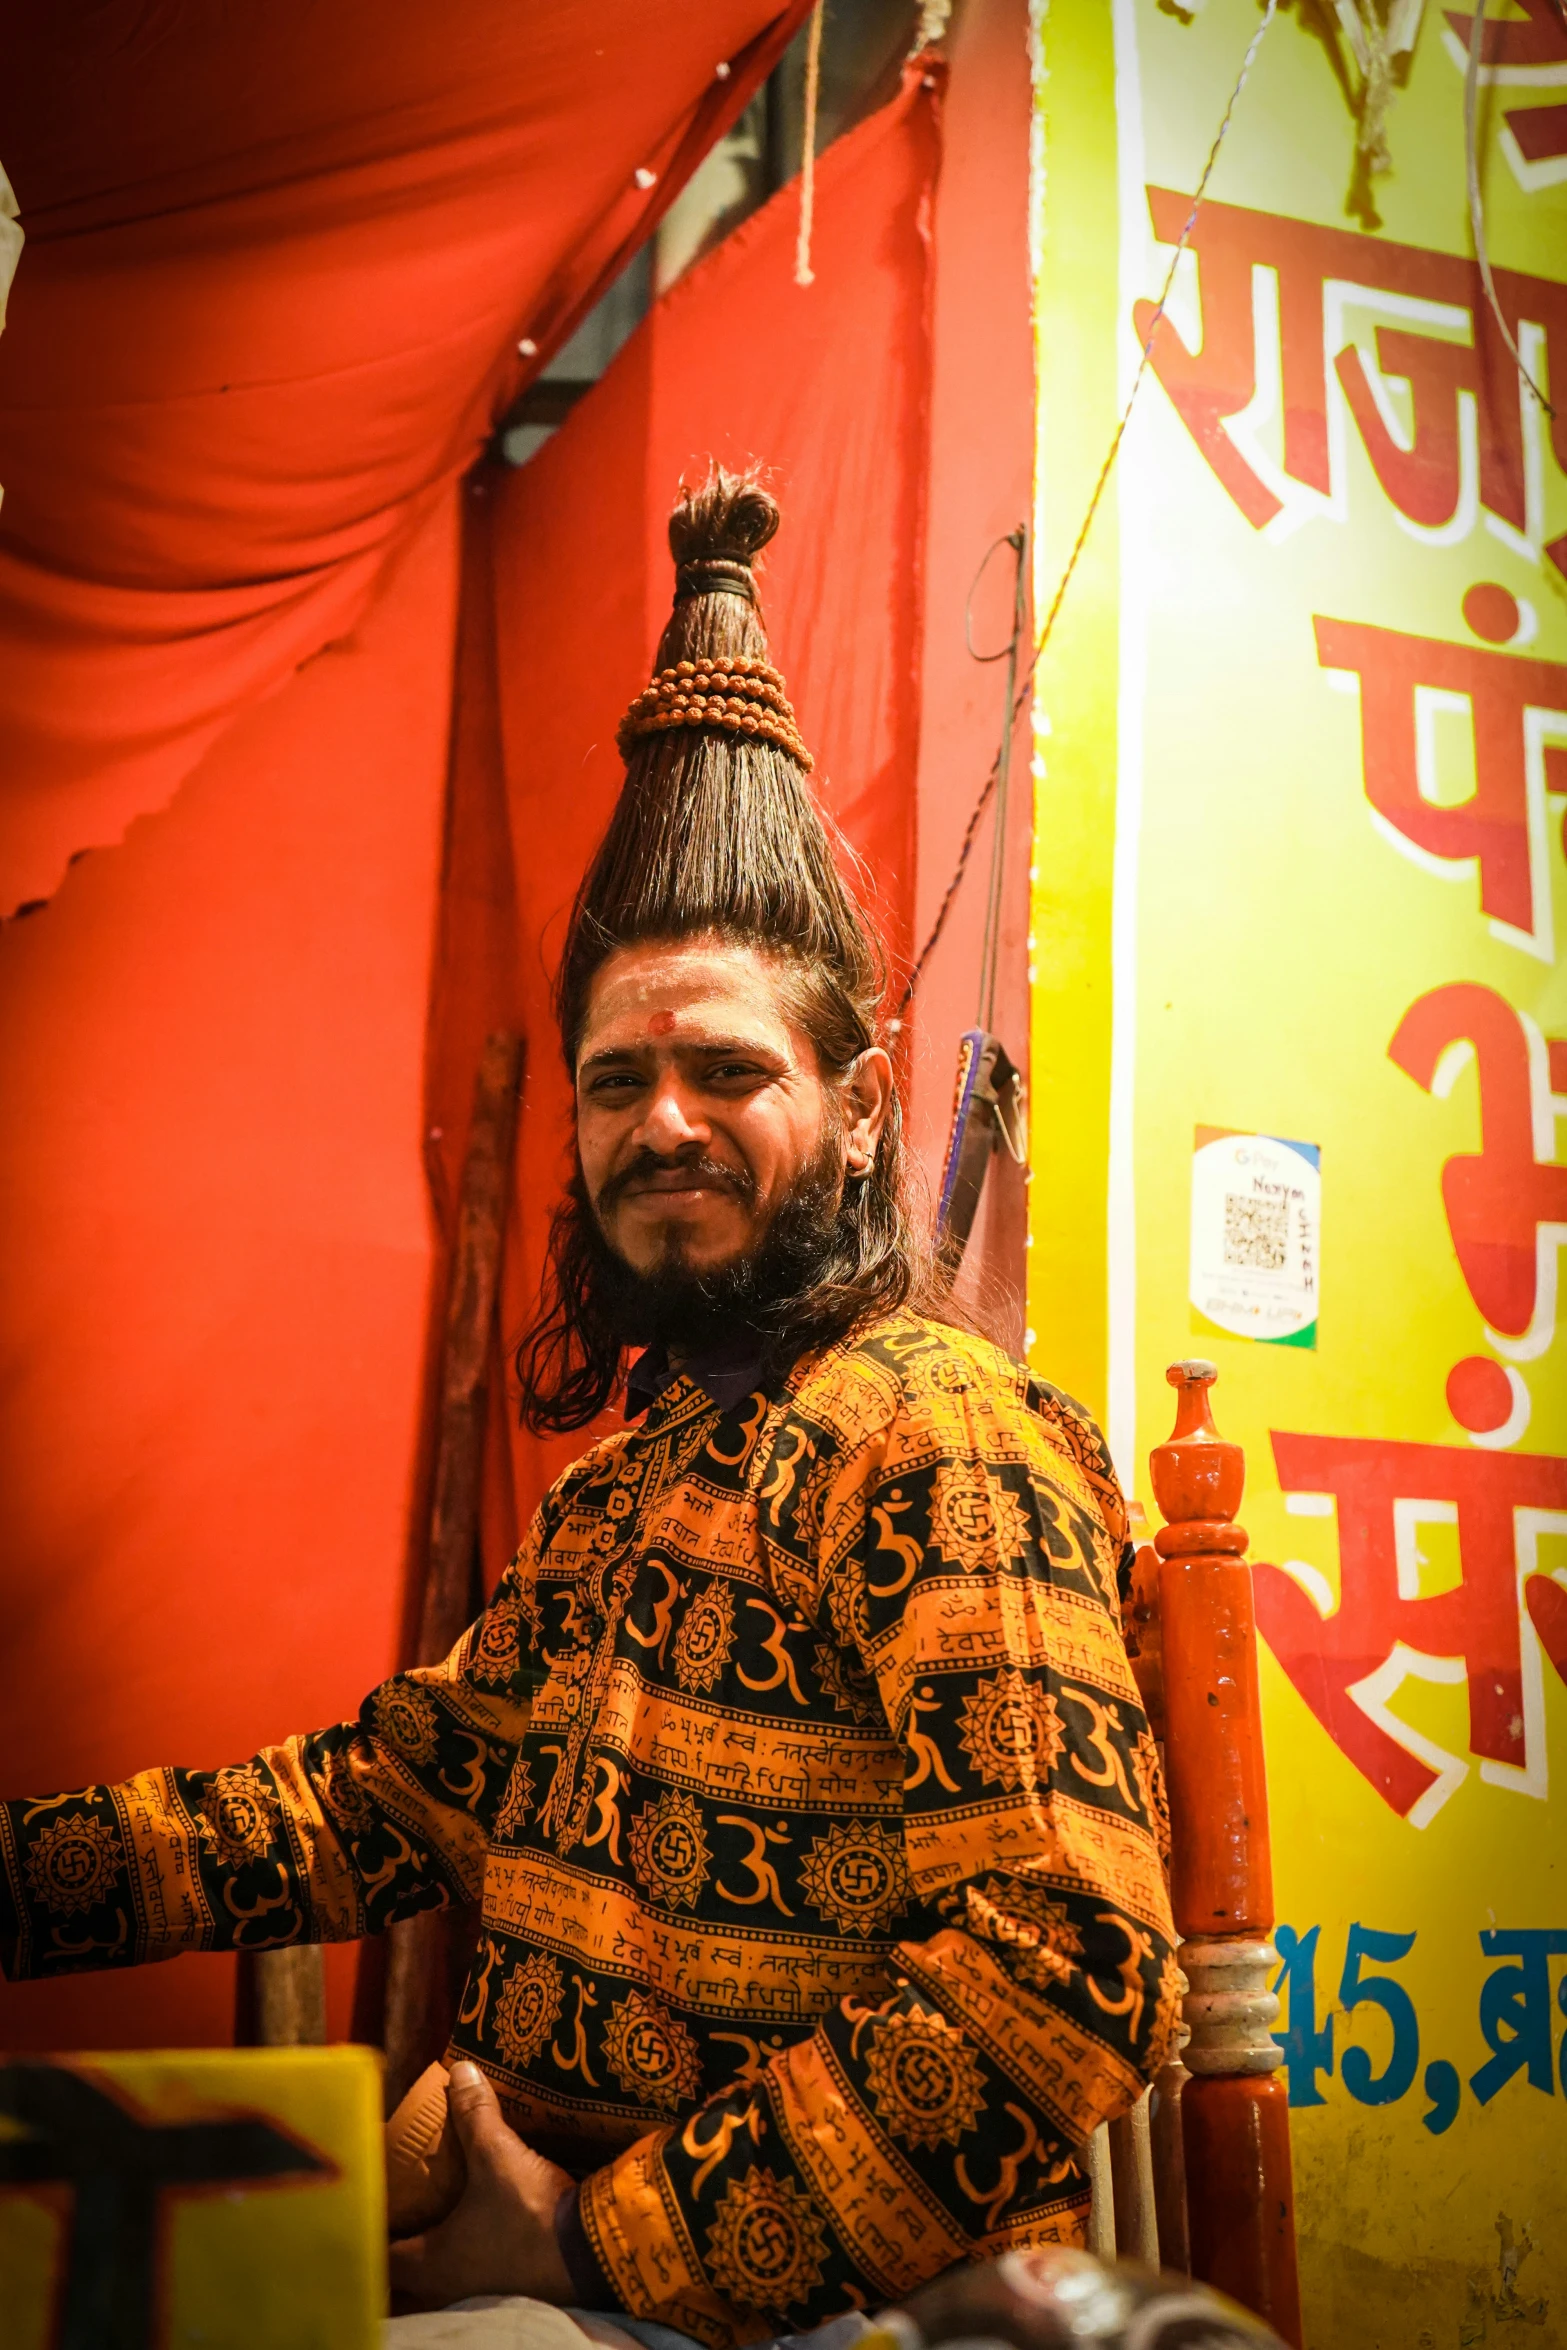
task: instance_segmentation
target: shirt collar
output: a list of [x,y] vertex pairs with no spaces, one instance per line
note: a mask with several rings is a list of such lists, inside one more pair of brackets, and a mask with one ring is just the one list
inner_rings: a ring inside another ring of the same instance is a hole
[[676,1377],[685,1377],[701,1387],[721,1410],[727,1411],[761,1384],[763,1341],[753,1329],[743,1327],[696,1350],[675,1370],[662,1343],[649,1347],[637,1358],[628,1375],[625,1415],[628,1420],[643,1416]]

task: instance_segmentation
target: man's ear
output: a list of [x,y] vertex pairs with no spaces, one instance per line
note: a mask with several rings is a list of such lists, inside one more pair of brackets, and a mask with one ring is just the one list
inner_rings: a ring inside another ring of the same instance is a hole
[[886,1050],[874,1045],[860,1054],[848,1073],[844,1094],[847,1118],[846,1174],[850,1180],[863,1178],[871,1172],[879,1141],[891,1107],[894,1083],[892,1064]]

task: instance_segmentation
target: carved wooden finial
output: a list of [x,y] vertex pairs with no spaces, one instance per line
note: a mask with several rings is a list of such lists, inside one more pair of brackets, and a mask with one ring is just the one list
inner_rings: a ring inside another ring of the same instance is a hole
[[1220,1437],[1212,1417],[1208,1392],[1218,1377],[1216,1366],[1202,1359],[1188,1359],[1169,1367],[1166,1380],[1177,1390],[1176,1424],[1169,1441],[1151,1452],[1150,1465],[1155,1495],[1167,1525],[1155,1539],[1162,1557],[1194,1545],[1181,1529],[1200,1522],[1214,1539],[1197,1545],[1229,1551],[1245,1548],[1245,1538],[1231,1525],[1245,1489],[1243,1448]]
[[1201,1358],[1187,1358],[1169,1367],[1166,1373],[1167,1383],[1177,1389],[1177,1418],[1172,1440],[1182,1439],[1202,1429],[1216,1434],[1209,1407],[1208,1390],[1218,1380],[1217,1366]]

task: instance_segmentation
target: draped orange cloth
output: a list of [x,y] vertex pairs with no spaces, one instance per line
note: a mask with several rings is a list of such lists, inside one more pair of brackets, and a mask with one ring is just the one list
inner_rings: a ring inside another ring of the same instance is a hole
[[[212,1762],[331,1718],[402,1659],[407,1575],[424,1542],[429,1383],[478,1037],[498,1018],[524,1027],[529,1067],[502,1328],[514,1335],[531,1297],[565,1129],[544,978],[566,902],[618,779],[612,723],[645,674],[668,586],[662,522],[679,471],[709,454],[771,458],[788,513],[765,593],[830,809],[868,859],[893,947],[909,933],[937,92],[924,75],[821,159],[813,289],[792,286],[796,198],[788,191],[673,290],[556,440],[524,472],[463,471],[513,384],[518,334],[591,294],[599,253],[668,186],[636,190],[636,162],[762,66],[787,21],[715,3],[654,13],[567,7],[464,12],[464,38],[410,7],[341,15],[287,5],[220,42],[208,10],[133,10],[95,11],[103,46],[38,27],[0,89],[0,144],[31,233],[0,349],[0,792],[13,900],[53,892],[44,911],[0,929],[0,1384],[0,1789],[119,1780],[158,1757]],[[10,2046],[175,2044],[228,2037],[233,1962],[215,1955],[103,1980],[0,1986],[0,2030]],[[484,1544],[492,1577],[562,1456],[509,1430],[497,1363]],[[348,2030],[355,1969],[329,1953],[329,2027]],[[540,241],[559,175],[579,191],[553,259]],[[584,56],[580,89],[555,53],[574,23]],[[575,156],[551,126],[562,108],[587,148]],[[431,154],[454,121],[464,134],[444,167]]]
[[113,0],[91,11],[38,9],[7,26],[0,145],[28,235],[0,358],[0,912],[52,893],[72,853],[118,840],[133,816],[161,806],[238,711],[356,623],[392,555],[474,459],[501,407],[589,302],[777,56],[804,0],[717,0],[650,6],[643,0],[475,0],[454,17],[411,0],[283,0],[261,12],[214,10],[199,0]]

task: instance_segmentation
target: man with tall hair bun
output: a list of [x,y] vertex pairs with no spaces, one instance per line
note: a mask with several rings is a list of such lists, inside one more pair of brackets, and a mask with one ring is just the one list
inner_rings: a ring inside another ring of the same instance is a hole
[[394,2249],[394,2278],[416,2302],[508,2291],[660,2325],[723,2347],[900,2299],[959,2262],[1082,2237],[1086,2137],[1132,2103],[1171,2049],[1182,1989],[1160,1855],[1167,1830],[1157,1760],[1118,1627],[1127,1515],[1101,1436],[1077,1404],[945,1317],[933,1257],[906,1204],[898,1093],[879,1026],[883,960],[839,872],[759,606],[753,565],[779,517],[757,482],[716,472],[674,512],[675,603],[650,682],[622,722],[626,785],[572,913],[556,997],[577,1112],[577,1169],[554,1224],[544,1299],[517,1356],[525,1416],[536,1429],[584,1429],[626,1385],[626,1424],[593,1444],[546,1496],[491,1605],[443,1664],[394,1676],[348,1721],[219,1770],[159,1770],[49,1809],[18,1801],[0,1812],[0,1961],[11,1976],[243,1946],[263,1893],[265,1940],[353,1938],[445,1902],[483,1899],[481,1936],[450,2046],[450,2105],[467,2172],[455,2209]]

